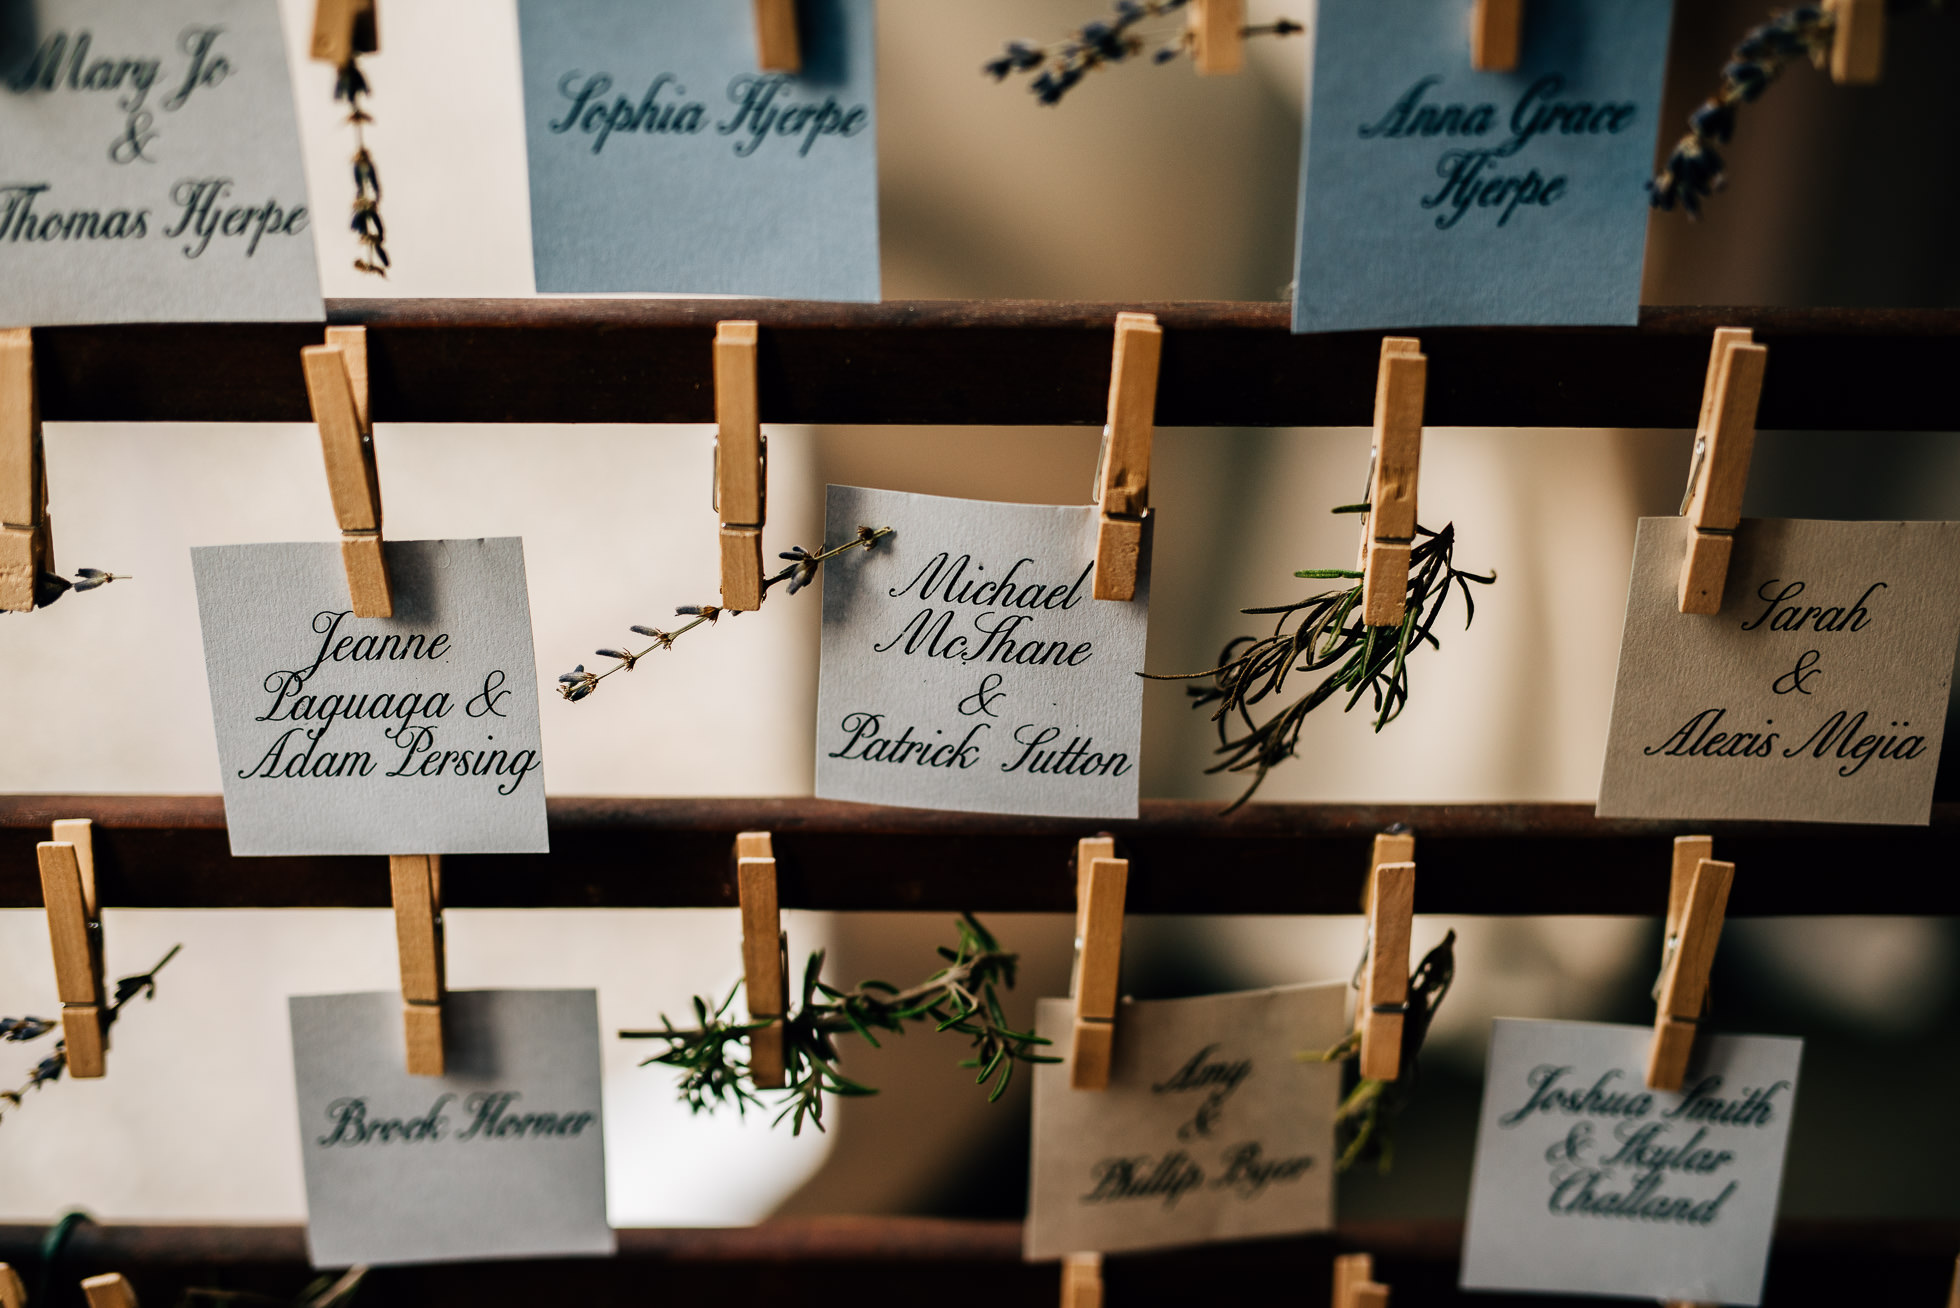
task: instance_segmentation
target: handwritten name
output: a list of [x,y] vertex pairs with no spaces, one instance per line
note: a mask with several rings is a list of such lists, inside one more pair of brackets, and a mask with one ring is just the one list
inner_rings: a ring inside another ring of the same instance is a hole
[[1208,1177],[1206,1169],[1181,1149],[1162,1155],[1134,1155],[1103,1159],[1092,1168],[1092,1189],[1078,1198],[1080,1203],[1093,1204],[1140,1200],[1161,1200],[1169,1209],[1185,1195],[1202,1188],[1229,1191],[1242,1200],[1256,1199],[1272,1185],[1300,1181],[1315,1165],[1311,1154],[1269,1160],[1258,1142],[1243,1142],[1220,1152],[1218,1175]]
[[[1499,161],[1513,158],[1542,136],[1587,137],[1613,136],[1630,129],[1639,117],[1636,103],[1560,99],[1566,85],[1564,77],[1553,73],[1536,79],[1521,95],[1505,120],[1509,135],[1489,146],[1451,146],[1439,157],[1436,171],[1441,183],[1434,193],[1420,197],[1422,208],[1444,210],[1436,219],[1437,228],[1450,231],[1474,208],[1499,211],[1494,226],[1505,227],[1520,208],[1548,208],[1566,196],[1570,180],[1564,175],[1547,177],[1534,167],[1521,174],[1499,175]],[[1358,135],[1365,140],[1483,140],[1499,129],[1499,109],[1494,103],[1434,103],[1426,97],[1444,79],[1431,74],[1416,81],[1375,122],[1361,124]]]
[[1201,1093],[1205,1096],[1192,1119],[1179,1128],[1178,1138],[1188,1139],[1195,1135],[1209,1135],[1221,1116],[1224,1102],[1252,1074],[1251,1060],[1213,1060],[1212,1056],[1220,1046],[1212,1043],[1199,1050],[1169,1078],[1151,1087],[1154,1094]]
[[452,1136],[447,1108],[459,1098],[455,1093],[440,1093],[426,1113],[405,1119],[371,1115],[365,1096],[336,1098],[325,1111],[331,1128],[315,1140],[316,1147],[326,1148],[397,1144],[405,1145],[511,1139],[574,1139],[599,1120],[595,1111],[513,1113],[510,1108],[523,1097],[519,1091],[482,1091],[471,1093],[461,1104],[469,1124]]
[[[124,127],[108,148],[113,163],[156,162],[147,151],[158,135],[146,100],[162,73],[161,57],[120,55],[100,56],[93,53],[94,35],[87,28],[71,36],[66,30],[51,32],[22,67],[6,82],[12,93],[116,93],[115,106],[125,114]],[[223,26],[190,26],[179,35],[179,51],[188,58],[184,74],[172,79],[177,89],[160,102],[166,113],[180,110],[199,89],[219,86],[234,69],[228,57],[214,48],[225,31]]]
[[[569,104],[562,117],[546,125],[553,134],[564,135],[576,130],[591,139],[591,152],[598,156],[613,134],[694,137],[710,130],[708,105],[685,99],[686,89],[672,72],[657,75],[637,103],[623,94],[606,101],[614,83],[611,74],[570,71],[560,77],[557,90]],[[869,108],[862,104],[846,106],[831,95],[820,101],[792,103],[793,78],[741,73],[730,82],[726,96],[733,106],[732,114],[712,125],[716,135],[736,138],[732,152],[741,159],[753,156],[770,137],[799,140],[797,155],[805,158],[824,137],[854,138],[869,126]]]

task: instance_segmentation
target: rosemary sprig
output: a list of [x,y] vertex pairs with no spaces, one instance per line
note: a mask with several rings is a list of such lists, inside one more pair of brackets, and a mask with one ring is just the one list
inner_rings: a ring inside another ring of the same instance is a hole
[[[1400,626],[1368,626],[1361,617],[1362,573],[1345,568],[1297,571],[1299,579],[1349,579],[1355,584],[1285,605],[1241,610],[1249,616],[1278,615],[1271,636],[1236,636],[1223,647],[1218,666],[1198,673],[1141,675],[1158,680],[1212,679],[1212,686],[1187,688],[1194,708],[1211,707],[1220,742],[1213,754],[1223,756],[1206,774],[1253,772],[1249,785],[1225,812],[1233,812],[1252,798],[1272,768],[1295,755],[1307,715],[1340,691],[1347,691],[1346,712],[1371,693],[1377,732],[1398,716],[1409,701],[1409,657],[1425,645],[1441,648],[1433,630],[1454,587],[1461,590],[1466,608],[1466,630],[1475,614],[1469,583],[1492,584],[1497,578],[1460,571],[1453,566],[1454,528],[1452,523],[1437,532],[1419,526],[1411,555],[1405,617]],[[1262,723],[1254,720],[1252,708],[1283,691],[1289,673],[1320,671],[1334,669],[1311,690]],[[1337,507],[1335,513],[1366,513],[1367,504]]]
[[[1335,1120],[1337,1146],[1340,1150],[1335,1170],[1343,1172],[1372,1155],[1383,1173],[1391,1169],[1393,1157],[1392,1121],[1413,1101],[1417,1082],[1418,1056],[1434,1016],[1450,988],[1454,974],[1454,930],[1420,961],[1410,980],[1407,1011],[1403,1021],[1399,1078],[1392,1082],[1360,1077],[1338,1108]],[[1356,1030],[1330,1049],[1297,1054],[1302,1062],[1346,1062],[1359,1058],[1360,1036]]]
[[[1829,60],[1837,29],[1837,13],[1814,2],[1779,11],[1743,36],[1722,71],[1720,88],[1689,116],[1689,130],[1674,147],[1660,173],[1647,184],[1652,207],[1671,212],[1678,204],[1691,219],[1699,217],[1702,201],[1726,184],[1725,162],[1715,147],[1732,141],[1739,106],[1757,101],[1789,66],[1805,58],[1820,68]],[[1888,14],[1945,7],[1945,0],[1887,0]]]
[[[1051,45],[1015,40],[1006,43],[1001,54],[983,65],[983,71],[999,83],[1013,74],[1033,74],[1029,87],[1041,104],[1055,105],[1090,73],[1142,54],[1154,45],[1150,62],[1159,66],[1191,52],[1195,43],[1189,27],[1180,24],[1174,31],[1145,34],[1148,21],[1169,16],[1186,8],[1190,0],[1115,0],[1113,17],[1084,24]],[[1243,36],[1286,36],[1305,32],[1303,24],[1284,19],[1268,24],[1242,27]]]
[[[677,638],[703,625],[716,623],[725,613],[732,617],[738,612],[711,605],[689,605],[677,607],[675,614],[693,619],[671,631],[648,625],[632,625],[631,632],[650,638],[653,643],[636,652],[626,648],[601,648],[595,651],[596,656],[617,661],[603,672],[588,672],[581,662],[572,672],[558,676],[558,691],[565,700],[575,702],[589,696],[601,681],[619,671],[630,671],[651,652],[671,648]],[[764,601],[773,586],[786,581],[791,595],[811,584],[823,563],[856,548],[872,549],[878,540],[893,533],[891,527],[872,528],[860,526],[853,539],[813,554],[799,546],[778,555],[780,559],[791,561],[788,567],[762,581],[761,594]]]
[[[922,983],[903,990],[881,981],[867,981],[847,992],[822,982],[823,950],[812,954],[804,972],[800,1003],[783,1021],[785,1063],[788,1079],[774,1124],[789,1118],[795,1135],[807,1120],[822,1131],[825,1095],[866,1096],[877,1092],[839,1071],[841,1056],[833,1037],[852,1032],[878,1048],[877,1032],[902,1036],[910,1023],[931,1022],[934,1030],[966,1036],[972,1055],[958,1065],[976,1070],[976,1085],[990,1085],[989,1102],[999,1099],[1009,1085],[1015,1063],[1059,1062],[1035,1051],[1051,1042],[1033,1033],[1014,1030],[1004,1015],[997,992],[1014,984],[1018,955],[1003,951],[995,937],[970,914],[961,915],[957,947],[937,949],[946,964]],[[732,1104],[741,1113],[764,1104],[752,1082],[747,1054],[749,1035],[769,1023],[735,1021],[730,1014],[740,983],[718,1005],[703,996],[693,999],[696,1026],[681,1030],[663,1016],[659,1030],[621,1030],[619,1038],[661,1040],[668,1047],[640,1065],[660,1064],[681,1070],[680,1098],[696,1113]]]
[[126,574],[117,574],[94,568],[80,568],[72,581],[55,573],[43,571],[37,573],[34,590],[34,604],[37,609],[53,604],[70,591],[81,593],[106,585],[116,580],[134,579]]
[[353,52],[339,69],[334,96],[336,101],[346,101],[349,107],[347,122],[354,130],[356,150],[351,162],[355,192],[350,226],[367,252],[352,265],[358,270],[385,278],[392,262],[385,248],[385,227],[379,209],[382,193],[376,165],[365,143],[364,128],[374,120],[364,107],[364,98],[369,92],[369,85],[359,64],[359,53]]
[[[125,1005],[139,995],[152,1000],[156,992],[156,974],[181,951],[181,945],[175,945],[148,972],[123,978],[116,982],[111,1001],[102,1017],[105,1034],[114,1023]],[[65,1038],[57,1041],[52,1052],[32,1069],[26,1082],[17,1090],[0,1092],[0,1120],[4,1119],[6,1108],[19,1109],[27,1092],[58,1080],[66,1069],[68,1060]],[[59,1020],[28,1016],[19,1018],[0,1017],[0,1042],[17,1043],[32,1041],[59,1029]]]
[[179,1300],[179,1308],[196,1308],[200,1305],[227,1305],[272,1308],[345,1308],[354,1301],[363,1287],[369,1269],[365,1266],[356,1266],[337,1276],[323,1275],[313,1280],[296,1297],[286,1298],[250,1291],[194,1287],[184,1289]]

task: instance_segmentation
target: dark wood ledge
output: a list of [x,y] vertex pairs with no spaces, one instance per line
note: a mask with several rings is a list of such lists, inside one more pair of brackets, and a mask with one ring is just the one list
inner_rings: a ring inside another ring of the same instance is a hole
[[[613,1259],[522,1260],[379,1269],[371,1275],[358,1301],[365,1308],[482,1308],[486,1305],[577,1305],[588,1308],[665,1303],[797,1304],[799,1308],[901,1308],[1053,1303],[1059,1291],[1058,1266],[1021,1261],[1019,1222],[832,1217],[774,1220],[746,1229],[622,1229]],[[1334,1254],[1359,1249],[1374,1254],[1376,1275],[1392,1287],[1395,1308],[1471,1304],[1492,1308],[1582,1308],[1600,1299],[1462,1293],[1456,1287],[1462,1227],[1454,1221],[1345,1223],[1333,1236],[1258,1241],[1108,1258],[1103,1269],[1108,1303],[1118,1308],[1246,1303],[1327,1305]],[[1777,1230],[1764,1302],[1782,1308],[1810,1305],[1935,1305],[1943,1302],[1960,1242],[1960,1222],[1785,1221]],[[54,1281],[69,1290],[84,1276],[115,1270],[127,1276],[145,1303],[170,1304],[189,1286],[292,1296],[310,1279],[302,1228],[295,1226],[84,1225],[75,1231]],[[44,1227],[0,1224],[0,1258],[22,1271],[33,1294]]]
[[[1346,914],[1356,913],[1373,833],[1404,822],[1418,833],[1418,911],[1429,913],[1655,915],[1665,907],[1671,837],[1692,831],[1713,833],[1718,855],[1740,865],[1730,915],[1960,914],[1960,804],[1939,804],[1927,828],[1755,823],[1690,824],[1596,819],[1584,804],[1410,805],[1255,804],[1227,818],[1210,802],[1151,800],[1135,821],[1101,823],[887,808],[802,798],[686,799],[554,797],[548,801],[551,854],[456,856],[445,859],[444,896],[449,907],[734,907],[731,855],[735,832],[763,828],[775,833],[783,906],[809,909],[1073,912],[1075,839],[1108,829],[1132,864],[1127,908],[1134,913]],[[0,796],[0,908],[41,904],[35,847],[56,817],[93,818],[101,902],[110,907],[246,908],[386,907],[390,901],[386,862],[378,857],[232,858],[218,796]]]
[[[1163,426],[1367,426],[1381,332],[1292,335],[1285,304],[1189,302],[1132,305],[1025,301],[902,301],[863,305],[751,300],[601,299],[353,299],[328,302],[331,321],[368,327],[373,414],[381,422],[712,422],[711,338],[716,320],[749,317],[761,321],[760,409],[767,422],[1019,425],[1104,423],[1114,314],[1128,308],[1156,313],[1166,328],[1156,420]],[[1711,331],[1718,326],[1750,326],[1771,352],[1759,423],[1767,430],[1955,430],[1960,424],[1948,378],[1960,333],[1960,311],[1654,307],[1630,328],[1455,328],[1418,331],[1430,361],[1427,419],[1432,426],[1692,429],[1698,413]],[[35,330],[42,413],[49,420],[160,422],[309,421],[298,351],[323,339],[319,324],[82,325]]]

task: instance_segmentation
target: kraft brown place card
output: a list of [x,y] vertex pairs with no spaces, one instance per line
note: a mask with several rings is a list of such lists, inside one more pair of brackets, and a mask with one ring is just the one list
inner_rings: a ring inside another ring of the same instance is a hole
[[298,130],[278,0],[19,0],[0,10],[0,326],[141,322],[320,320],[324,316]]
[[1760,1303],[1793,1111],[1802,1041],[1783,1037],[1702,1036],[1681,1092],[1651,1091],[1643,1084],[1652,1028],[1588,1023],[1499,1019],[1494,1023],[1466,1227],[1461,1280],[1464,1289],[1607,1295],[1656,1300],[1749,1305]]
[[[1116,1018],[1113,1065],[1107,1090],[1073,1090],[1066,1062],[1039,1066],[1034,1073],[1032,1175],[1025,1250],[1028,1259],[1053,1259],[1074,1252],[1115,1252],[1328,1230],[1333,1223],[1334,1117],[1341,1082],[1339,1065],[1301,1060],[1301,1052],[1328,1048],[1346,1033],[1346,984],[1336,982],[1162,1001],[1124,1001]],[[1037,1028],[1067,1056],[1073,1001],[1046,998],[1038,1003]]]
[[289,1001],[311,1260],[318,1267],[613,1253],[615,1241],[607,1220],[599,1034],[595,990],[486,990],[449,992],[444,1001],[446,1076],[411,1076],[406,1072],[400,997],[395,991],[292,997]]
[[833,486],[828,488],[826,540],[848,540],[861,526],[893,528],[893,534],[824,567],[815,794],[823,798],[940,809],[1093,818],[1130,818],[1137,814],[1144,652],[1148,615],[1148,518],[1134,600],[1100,601],[1091,596],[1099,509],[988,502]]
[[352,616],[340,546],[333,542],[201,547],[192,553],[231,847],[234,856],[542,852],[548,849],[535,664],[521,540],[495,539],[385,542],[395,616],[368,620]]
[[1691,529],[1682,517],[1640,520],[1597,813],[1604,817],[1773,820],[1919,824],[1928,822],[1960,626],[1960,523],[1744,519],[1737,534],[1718,615],[1679,613],[1678,581]]

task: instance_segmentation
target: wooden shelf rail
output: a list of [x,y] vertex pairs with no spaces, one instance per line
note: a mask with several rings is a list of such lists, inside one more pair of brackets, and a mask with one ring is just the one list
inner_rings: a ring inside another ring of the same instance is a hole
[[[1055,1265],[1022,1262],[1020,1222],[833,1217],[772,1220],[748,1229],[621,1229],[614,1259],[524,1260],[378,1269],[358,1299],[364,1308],[480,1308],[484,1305],[576,1304],[584,1308],[688,1302],[791,1303],[806,1307],[934,1304],[938,1308],[1054,1303],[1058,1278]],[[1464,1304],[1490,1308],[1577,1308],[1599,1299],[1461,1293],[1455,1288],[1462,1227],[1452,1220],[1344,1223],[1334,1236],[1247,1242],[1163,1253],[1111,1256],[1105,1264],[1106,1302],[1118,1308],[1211,1304],[1229,1299],[1319,1307],[1328,1301],[1332,1257],[1359,1248],[1375,1255],[1377,1275],[1393,1287],[1395,1308]],[[1942,1305],[1960,1241],[1960,1222],[1784,1221],[1776,1234],[1764,1302],[1770,1305]],[[82,1276],[111,1270],[127,1275],[145,1302],[174,1303],[187,1286],[290,1297],[311,1278],[299,1226],[84,1225],[77,1229],[64,1257],[60,1279],[71,1285]],[[0,1224],[0,1255],[34,1281],[44,1227]]]
[[[744,829],[774,832],[782,906],[801,909],[1074,912],[1074,843],[1081,836],[1109,830],[1131,867],[1126,911],[1147,914],[1357,914],[1373,835],[1395,822],[1407,823],[1419,837],[1418,913],[1659,915],[1667,902],[1672,837],[1690,830],[1712,832],[1723,857],[1740,865],[1729,915],[1960,914],[1960,804],[1938,804],[1928,827],[1601,820],[1582,804],[1414,805],[1255,804],[1228,818],[1211,802],[1152,800],[1134,821],[1104,823],[895,809],[808,799],[670,799],[554,797],[548,802],[551,854],[451,856],[444,860],[444,907],[736,907],[733,836]],[[380,857],[231,858],[219,797],[0,795],[0,908],[40,907],[36,845],[56,817],[93,818],[99,896],[108,908],[383,908],[390,904],[387,859]],[[1886,876],[1846,875],[1859,867],[1886,867]]]
[[[1105,420],[1113,322],[1122,309],[1154,313],[1165,330],[1156,415],[1159,426],[1368,426],[1381,332],[1291,335],[1285,303],[1182,302],[1132,305],[1021,301],[903,301],[864,305],[742,300],[357,299],[328,301],[332,323],[366,326],[373,416],[377,422],[704,423],[714,421],[711,340],[718,320],[751,318],[760,322],[760,408],[763,421],[844,424],[1101,425]],[[1946,381],[1960,336],[1960,311],[1664,307],[1645,309],[1636,328],[1434,328],[1418,332],[1429,360],[1427,420],[1431,426],[1693,429],[1714,328],[1750,327],[1773,359],[1759,418],[1764,430],[1960,431],[1960,401]],[[319,324],[239,324],[61,326],[35,330],[39,398],[47,421],[309,422],[299,350],[324,338]]]

